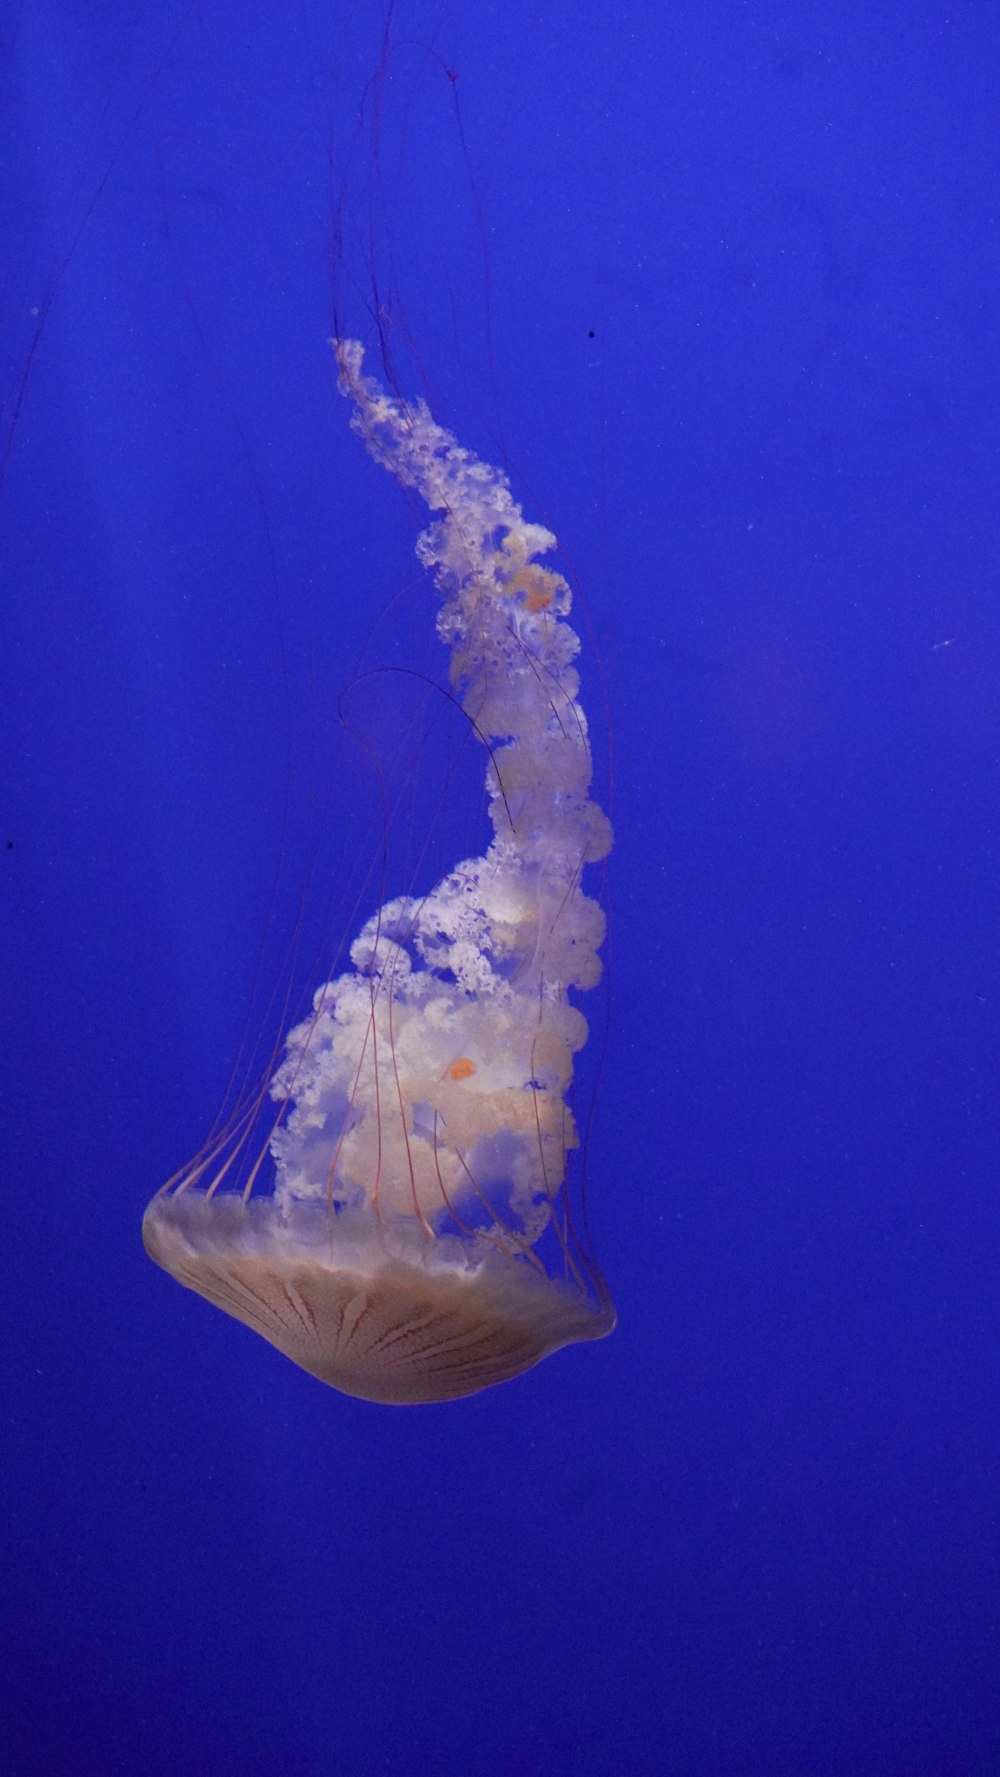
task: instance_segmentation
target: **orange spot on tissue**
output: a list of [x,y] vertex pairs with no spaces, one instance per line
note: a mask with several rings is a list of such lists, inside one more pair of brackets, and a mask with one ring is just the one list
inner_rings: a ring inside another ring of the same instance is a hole
[[535,563],[524,563],[511,582],[511,589],[529,612],[536,613],[551,606],[556,582],[555,576]]
[[446,1070],[448,1077],[455,1081],[465,1080],[475,1073],[476,1069],[473,1061],[465,1056],[454,1061]]
[[504,554],[512,561],[512,570],[509,575],[503,575],[509,593],[518,598],[529,612],[534,613],[550,608],[559,577],[527,557],[524,544],[515,538],[507,537],[503,544]]
[[548,608],[552,600],[552,594],[550,589],[537,587],[531,590],[525,589],[524,601],[526,608],[532,613]]

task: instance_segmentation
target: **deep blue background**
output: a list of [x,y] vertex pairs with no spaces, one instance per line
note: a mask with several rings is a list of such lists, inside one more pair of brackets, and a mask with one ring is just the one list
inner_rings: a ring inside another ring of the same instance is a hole
[[[1,498],[3,858],[2,1777],[63,1773],[579,1773],[583,1777],[993,1773],[1000,1768],[997,777],[1000,742],[997,11],[994,3],[606,5],[398,1],[385,62],[382,7],[30,3],[3,23],[2,394],[20,409]],[[338,1398],[154,1270],[138,1242],[143,1204],[205,1134],[249,1016],[261,936],[270,968],[297,903],[303,830],[338,835],[310,801],[357,658],[434,646],[412,560],[415,514],[352,438],[330,375],[331,307],[372,339],[365,284],[375,270],[405,379],[479,452],[508,461],[526,508],[558,530],[593,625],[583,671],[603,776],[609,725],[616,762],[610,1041],[589,1157],[595,1233],[621,1315],[614,1339],[558,1356],[516,1384],[446,1409],[387,1411]]]

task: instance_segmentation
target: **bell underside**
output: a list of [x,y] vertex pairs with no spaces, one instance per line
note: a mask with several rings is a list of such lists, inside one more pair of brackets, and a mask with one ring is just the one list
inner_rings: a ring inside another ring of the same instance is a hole
[[[614,1325],[613,1310],[514,1257],[479,1266],[434,1262],[417,1263],[374,1240],[367,1254],[352,1240],[340,1254],[337,1241],[295,1243],[294,1238],[253,1248],[236,1238],[226,1241],[219,1233],[240,1226],[232,1201],[192,1193],[155,1199],[144,1216],[143,1237],[149,1255],[176,1279],[251,1327],[302,1368],[345,1394],[383,1404],[416,1404],[457,1399],[517,1376],[563,1345],[603,1337]],[[213,1202],[218,1207],[220,1228],[211,1228]]]

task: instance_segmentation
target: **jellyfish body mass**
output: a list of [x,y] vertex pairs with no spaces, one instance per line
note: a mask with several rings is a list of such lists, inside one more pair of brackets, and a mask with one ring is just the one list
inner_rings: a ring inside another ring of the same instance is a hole
[[433,517],[416,550],[440,592],[437,631],[450,653],[450,686],[485,754],[492,839],[484,855],[460,861],[436,887],[391,899],[369,918],[350,950],[351,967],[317,990],[310,1016],[291,1031],[268,1087],[272,1109],[266,1137],[274,1176],[266,1189],[259,1155],[240,1189],[233,1186],[250,1119],[240,1116],[152,1200],[142,1224],[147,1251],[173,1276],[251,1326],[304,1368],[347,1394],[392,1404],[451,1399],[512,1377],[560,1347],[610,1332],[615,1317],[567,1182],[567,1161],[578,1138],[567,1095],[588,1025],[569,995],[598,981],[604,914],[581,887],[585,866],[605,856],[612,840],[608,820],[590,797],[591,755],[578,689],[568,584],[539,560],[556,542],[550,532],[525,520],[504,473],[477,460],[434,420],[426,404],[391,397],[363,372],[360,344],[339,342],[339,389],[353,404],[352,424],[375,461],[421,497]]

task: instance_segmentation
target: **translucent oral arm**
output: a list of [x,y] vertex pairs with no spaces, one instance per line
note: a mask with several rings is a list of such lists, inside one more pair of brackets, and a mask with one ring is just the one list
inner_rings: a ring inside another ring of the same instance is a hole
[[338,343],[339,387],[354,405],[352,424],[376,462],[423,499],[433,516],[416,547],[440,594],[437,631],[450,654],[450,684],[488,752],[486,775],[494,837],[483,857],[464,860],[428,894],[393,899],[369,920],[350,951],[353,969],[318,990],[313,1016],[291,1033],[272,1091],[293,1105],[273,1139],[279,1202],[319,1198],[414,1219],[432,1229],[441,1210],[477,1225],[492,1216],[530,1243],[544,1228],[576,1137],[565,1097],[588,1026],[566,992],[593,986],[599,977],[603,913],[580,887],[583,866],[605,855],[612,840],[607,818],[590,798],[591,758],[574,661],[580,644],[567,619],[572,597],[565,579],[537,561],[556,541],[548,530],[526,522],[502,471],[482,463],[435,422],[424,402],[401,402],[363,374],[360,344]]

